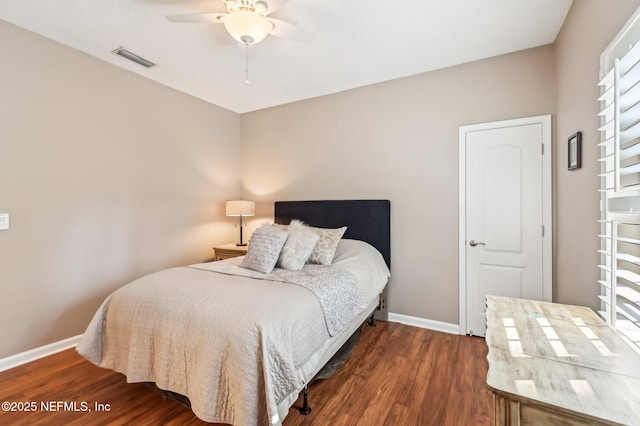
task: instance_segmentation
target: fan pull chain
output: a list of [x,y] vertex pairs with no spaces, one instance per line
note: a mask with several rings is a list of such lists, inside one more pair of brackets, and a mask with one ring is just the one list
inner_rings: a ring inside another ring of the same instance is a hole
[[250,84],[249,73],[249,44],[247,43],[245,43],[246,53],[246,58],[245,77],[245,81],[243,81],[247,84]]

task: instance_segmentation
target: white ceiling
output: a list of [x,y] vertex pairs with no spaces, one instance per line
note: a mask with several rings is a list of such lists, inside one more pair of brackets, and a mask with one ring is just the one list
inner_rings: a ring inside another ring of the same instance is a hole
[[[250,50],[250,85],[244,84],[244,58],[235,42],[221,24],[181,24],[168,22],[164,16],[173,14],[224,11],[222,0],[0,0],[0,18],[115,65],[230,110],[241,113],[332,93],[502,54],[553,43],[573,0],[290,0],[270,16],[293,24],[310,39],[302,42],[270,36]],[[110,53],[121,46],[155,63],[155,67],[148,69]]]

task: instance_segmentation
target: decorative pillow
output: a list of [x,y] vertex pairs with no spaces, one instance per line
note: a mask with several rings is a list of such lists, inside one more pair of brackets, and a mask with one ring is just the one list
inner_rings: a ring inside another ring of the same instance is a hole
[[287,229],[289,236],[280,254],[277,265],[285,269],[292,270],[301,270],[314,249],[320,237],[319,234],[299,220],[292,220]]
[[270,273],[275,266],[282,248],[288,237],[288,233],[269,224],[264,224],[257,229],[252,235],[249,242],[247,253],[241,265],[243,267],[265,273]]
[[335,229],[316,228],[312,227],[311,229],[319,234],[319,240],[317,244],[314,248],[308,260],[309,263],[315,263],[325,265],[331,265],[337,246],[340,240],[348,227],[343,227]]

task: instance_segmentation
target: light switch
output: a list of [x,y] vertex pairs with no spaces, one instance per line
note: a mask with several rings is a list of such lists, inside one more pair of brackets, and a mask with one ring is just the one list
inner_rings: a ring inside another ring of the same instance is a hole
[[9,213],[0,213],[0,230],[5,230],[9,229]]

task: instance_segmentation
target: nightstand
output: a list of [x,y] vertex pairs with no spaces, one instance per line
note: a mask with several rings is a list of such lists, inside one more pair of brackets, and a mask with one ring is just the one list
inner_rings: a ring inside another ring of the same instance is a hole
[[216,261],[246,255],[248,246],[238,246],[232,243],[230,244],[224,244],[212,247],[215,252],[215,256],[214,260]]

